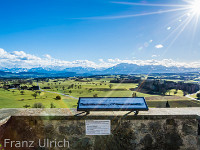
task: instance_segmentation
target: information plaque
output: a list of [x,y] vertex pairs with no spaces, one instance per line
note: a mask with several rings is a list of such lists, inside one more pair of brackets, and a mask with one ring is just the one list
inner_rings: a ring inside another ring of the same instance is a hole
[[78,103],[77,110],[79,111],[83,111],[87,112],[92,111],[148,111],[148,107],[147,105],[144,97],[80,97]]
[[85,120],[86,130],[86,135],[110,135],[111,131],[111,127],[110,120]]

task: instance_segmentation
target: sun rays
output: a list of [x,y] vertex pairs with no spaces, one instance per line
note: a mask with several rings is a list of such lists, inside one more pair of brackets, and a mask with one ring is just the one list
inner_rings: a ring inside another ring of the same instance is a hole
[[[198,26],[200,14],[200,0],[183,0],[183,4],[160,4],[142,3],[122,2],[110,2],[113,3],[118,4],[135,6],[152,7],[159,7],[160,10],[153,12],[148,12],[144,13],[136,14],[121,16],[103,17],[106,19],[121,19],[126,18],[143,16],[152,15],[156,15],[156,14],[160,15],[164,13],[169,13],[171,12],[179,14],[176,18],[166,25],[166,29],[171,31],[167,37],[159,42],[162,44],[168,43],[166,44],[168,45],[161,56],[165,56],[165,55],[168,50],[176,41],[179,37],[185,30],[188,26],[194,31],[190,35],[193,40]],[[174,27],[173,28],[173,29],[170,28]]]
[[200,13],[200,0],[185,0],[185,3],[186,1],[189,5],[189,9],[190,8],[192,13],[194,13],[194,15],[198,15],[199,17]]
[[[123,13],[123,15],[113,15],[109,16],[109,15],[94,17],[76,18],[77,19],[98,20],[106,20],[125,19],[129,19],[137,17],[142,17],[146,16],[147,17],[143,19],[151,21],[151,16],[154,15],[159,15],[164,23],[160,28],[158,26],[156,29],[157,33],[156,31],[153,36],[160,36],[161,33],[166,34],[163,38],[157,39],[156,43],[160,44],[161,45],[165,45],[165,48],[163,48],[162,54],[159,55],[159,59],[163,59],[170,48],[175,45],[177,40],[182,36],[184,32],[188,32],[187,37],[191,39],[192,40],[189,40],[193,42],[187,43],[191,45],[191,47],[188,51],[192,51],[192,47],[195,45],[194,40],[197,36],[197,31],[199,31],[199,27],[200,7],[200,0],[184,0],[180,1],[176,4],[171,4],[166,2],[166,1],[158,4],[152,3],[143,2],[143,3],[121,2],[111,1],[110,3],[118,5],[130,5],[131,9],[129,9],[130,11],[133,7],[134,13]],[[165,19],[162,18],[162,17],[165,13],[165,18],[168,14],[169,18]],[[173,1],[176,2],[178,1]]]

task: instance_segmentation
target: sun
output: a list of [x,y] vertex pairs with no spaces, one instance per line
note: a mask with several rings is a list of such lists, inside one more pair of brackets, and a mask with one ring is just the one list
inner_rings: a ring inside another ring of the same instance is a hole
[[200,17],[200,0],[192,0],[188,1],[190,5],[191,12],[195,15],[199,15]]

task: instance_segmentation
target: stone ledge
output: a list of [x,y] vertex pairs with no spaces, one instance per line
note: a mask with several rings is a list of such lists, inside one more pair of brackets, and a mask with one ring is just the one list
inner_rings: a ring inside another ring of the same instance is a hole
[[[86,116],[74,116],[80,113],[73,109],[60,109],[0,109],[0,118],[2,118],[0,122],[0,144],[5,139],[12,139],[13,141],[20,140],[36,141],[35,149],[39,149],[37,141],[40,139],[55,139],[60,140],[67,139],[70,143],[70,149],[112,149],[132,149],[136,150],[147,149],[163,149],[167,150],[190,149],[199,150],[198,123],[197,117],[200,117],[200,108],[150,108],[150,110],[146,112],[140,112],[138,116],[134,116],[134,113],[126,114],[129,112],[116,111],[118,112],[93,112]],[[111,135],[107,135],[103,136],[95,135],[90,136],[85,134],[86,133],[85,124],[85,119],[111,120]],[[23,150],[28,150],[30,149],[24,148]]]
[[[136,119],[160,119],[168,117],[173,118],[190,118],[199,117],[200,119],[200,108],[198,107],[191,107],[189,108],[150,108],[149,111],[140,111],[138,115],[134,117],[134,113],[130,113],[127,111],[92,111],[89,115],[85,116],[84,113],[80,114],[82,112],[77,112],[76,109],[62,108],[56,108],[36,109],[32,108],[30,109],[23,108],[19,108],[13,109],[15,108],[9,109],[0,109],[0,120],[2,120],[10,116],[38,116],[45,117],[43,116],[56,117],[58,120],[60,117],[75,118],[85,118],[105,118],[103,117],[109,118],[118,117],[122,117],[127,118],[125,117]],[[78,113],[79,115],[80,116],[76,116]]]

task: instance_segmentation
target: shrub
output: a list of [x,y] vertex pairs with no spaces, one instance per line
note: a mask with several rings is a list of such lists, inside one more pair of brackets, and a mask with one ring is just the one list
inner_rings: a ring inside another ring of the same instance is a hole
[[41,103],[34,103],[33,107],[31,108],[45,108],[45,106]]
[[50,108],[56,108],[56,107],[52,102],[50,105]]
[[98,97],[98,94],[94,94],[93,97]]
[[137,97],[136,92],[133,92],[132,95],[132,97]]
[[25,104],[27,105],[22,106],[26,108],[31,107],[32,106]]

